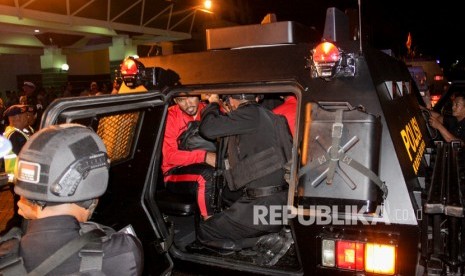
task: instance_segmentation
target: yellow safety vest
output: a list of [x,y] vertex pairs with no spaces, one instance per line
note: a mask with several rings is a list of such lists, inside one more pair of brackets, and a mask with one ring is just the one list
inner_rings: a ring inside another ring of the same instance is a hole
[[[14,178],[14,173],[16,165],[17,155],[11,149],[10,153],[4,156],[4,163],[5,171],[8,175],[9,182],[13,182]],[[21,130],[18,129],[12,126],[7,126],[4,133],[3,134],[4,137],[10,140],[11,135],[16,131],[22,134],[26,139],[27,140],[29,139],[29,135],[28,135]]]

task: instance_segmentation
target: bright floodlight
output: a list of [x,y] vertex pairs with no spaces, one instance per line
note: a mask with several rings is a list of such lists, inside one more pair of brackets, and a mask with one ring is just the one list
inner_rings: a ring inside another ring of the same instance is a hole
[[210,10],[212,7],[212,1],[210,0],[205,0],[204,3],[204,8],[208,10]]

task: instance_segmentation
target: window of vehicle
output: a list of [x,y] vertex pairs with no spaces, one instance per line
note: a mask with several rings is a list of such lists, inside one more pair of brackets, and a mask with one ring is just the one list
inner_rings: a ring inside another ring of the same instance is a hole
[[97,133],[102,139],[107,149],[108,155],[111,161],[114,162],[122,160],[128,157],[131,151],[133,141],[138,120],[139,120],[139,112],[131,112],[115,115],[105,116],[101,118],[97,129]]
[[390,99],[394,99],[410,94],[411,87],[411,83],[410,82],[400,81],[386,81],[384,82],[390,97]]

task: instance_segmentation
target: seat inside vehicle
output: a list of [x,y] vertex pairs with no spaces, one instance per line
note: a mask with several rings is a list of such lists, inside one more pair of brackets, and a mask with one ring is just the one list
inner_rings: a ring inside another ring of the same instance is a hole
[[197,207],[195,198],[191,195],[174,193],[166,189],[163,179],[163,174],[160,169],[158,177],[156,193],[156,199],[157,205],[161,213],[163,213],[172,224],[174,228],[171,230],[175,233],[173,241],[176,246],[184,251],[186,246],[195,240],[195,223],[198,218],[194,215],[197,213]]
[[163,213],[168,215],[181,216],[185,216],[194,215],[196,206],[192,196],[189,195],[175,194],[166,190],[167,189],[162,189],[157,191],[157,195],[156,195],[158,206]]

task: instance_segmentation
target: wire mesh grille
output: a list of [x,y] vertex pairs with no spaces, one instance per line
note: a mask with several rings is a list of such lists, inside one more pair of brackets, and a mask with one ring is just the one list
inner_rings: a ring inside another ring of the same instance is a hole
[[131,152],[131,148],[135,134],[137,124],[140,114],[139,112],[131,112],[122,114],[107,116],[100,119],[97,133],[102,139],[107,149],[107,152],[111,162],[122,160],[128,157]]

